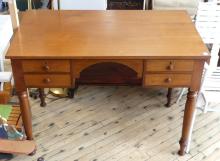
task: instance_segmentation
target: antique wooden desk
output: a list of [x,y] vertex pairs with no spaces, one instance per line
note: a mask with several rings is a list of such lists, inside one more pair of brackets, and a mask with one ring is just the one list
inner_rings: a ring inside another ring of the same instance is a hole
[[55,87],[75,87],[76,81],[87,68],[96,64],[112,62],[110,63],[120,64],[134,71],[140,80],[143,87],[153,86],[158,87],[188,87],[189,89],[185,108],[179,154],[184,156],[189,137],[189,133],[194,112],[197,93],[199,89],[204,62],[209,60],[209,56],[206,48],[193,25],[189,16],[183,11],[30,11],[22,15],[21,25],[16,32],[6,57],[11,59],[15,82],[15,86],[19,97],[25,131],[27,135],[28,139],[33,139],[32,129],[31,112],[28,99],[27,88],[32,87],[42,88]]

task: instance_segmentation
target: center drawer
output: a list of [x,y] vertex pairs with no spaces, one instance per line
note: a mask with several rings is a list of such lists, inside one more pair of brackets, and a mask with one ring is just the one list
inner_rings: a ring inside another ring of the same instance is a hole
[[67,74],[25,74],[24,76],[24,80],[27,87],[70,87],[71,85],[71,76]]
[[188,72],[193,71],[194,61],[192,60],[147,60],[145,63],[145,71],[148,72],[162,71],[177,72],[179,71],[184,72]]
[[22,63],[23,70],[25,73],[34,72],[41,72],[45,73],[56,72],[70,72],[70,61],[68,60],[23,60]]

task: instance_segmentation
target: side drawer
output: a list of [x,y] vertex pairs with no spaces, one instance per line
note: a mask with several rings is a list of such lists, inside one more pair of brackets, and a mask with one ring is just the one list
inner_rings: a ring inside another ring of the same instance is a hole
[[68,60],[23,60],[22,63],[23,71],[26,72],[42,72],[46,73],[53,72],[70,72],[70,61]]
[[149,72],[160,71],[183,71],[188,72],[193,71],[194,63],[194,61],[192,60],[147,60],[145,63],[145,71]]
[[175,86],[190,86],[191,82],[192,75],[190,74],[146,74],[144,77],[144,86]]
[[24,76],[24,80],[27,87],[70,87],[71,85],[71,76],[67,74],[25,74]]

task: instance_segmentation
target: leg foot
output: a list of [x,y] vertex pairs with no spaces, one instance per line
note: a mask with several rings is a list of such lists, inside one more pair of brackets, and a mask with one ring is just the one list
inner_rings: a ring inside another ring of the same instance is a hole
[[41,107],[45,107],[46,105],[45,99],[46,95],[45,96],[44,89],[43,88],[39,88],[39,95],[41,103],[40,104]]
[[187,146],[187,141],[181,138],[181,140],[179,142],[180,146],[180,150],[178,152],[179,155],[181,156],[185,155]]
[[75,93],[77,89],[77,87],[75,88],[69,88],[68,91],[68,97],[70,98],[74,98]]
[[31,156],[35,155],[37,150],[35,148],[34,151],[29,154],[29,156]]
[[40,157],[36,160],[39,161],[44,161],[44,158],[42,157]]

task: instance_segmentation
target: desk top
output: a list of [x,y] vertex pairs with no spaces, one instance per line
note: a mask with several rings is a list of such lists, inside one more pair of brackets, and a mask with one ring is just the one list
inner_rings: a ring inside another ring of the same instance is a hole
[[168,58],[170,57],[178,59],[208,59],[208,55],[204,54],[207,50],[189,17],[185,11],[127,11],[60,11],[39,10],[35,11],[28,11],[23,13],[20,26],[16,32],[6,57],[14,59],[38,59],[42,58],[57,59],[71,58],[76,59],[109,59],[120,58],[131,59]]

